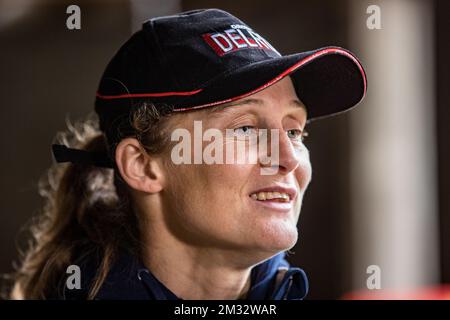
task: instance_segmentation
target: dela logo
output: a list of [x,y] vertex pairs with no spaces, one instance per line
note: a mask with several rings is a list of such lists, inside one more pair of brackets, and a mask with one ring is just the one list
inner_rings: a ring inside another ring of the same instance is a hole
[[277,55],[281,56],[279,52],[266,40],[261,36],[250,28],[243,25],[231,25],[230,28],[222,32],[210,33],[202,35],[203,39],[211,46],[218,55],[222,56],[227,53],[245,49],[260,49],[274,51]]

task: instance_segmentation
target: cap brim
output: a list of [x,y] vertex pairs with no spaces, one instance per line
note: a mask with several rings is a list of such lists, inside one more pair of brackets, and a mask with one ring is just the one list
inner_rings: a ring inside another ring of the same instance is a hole
[[208,107],[237,100],[258,92],[277,82],[287,76],[291,76],[297,95],[307,108],[309,119],[317,118],[331,115],[348,110],[356,105],[364,98],[367,88],[366,76],[362,65],[352,53],[339,47],[327,47],[312,51],[294,54],[272,59],[256,62],[218,77],[203,85],[203,90],[196,94],[183,98],[176,106],[175,111],[184,111]]

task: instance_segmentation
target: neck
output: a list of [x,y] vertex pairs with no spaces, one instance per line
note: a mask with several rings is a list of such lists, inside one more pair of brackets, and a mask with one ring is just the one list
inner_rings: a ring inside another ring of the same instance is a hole
[[253,264],[249,261],[243,261],[243,254],[230,250],[222,250],[210,247],[200,247],[185,243],[174,237],[161,225],[152,227],[148,225],[143,230],[141,238],[144,245],[142,249],[142,259],[144,264],[161,283],[178,297],[187,300],[195,299],[202,300],[223,300],[244,299],[251,285],[250,275]]
[[199,248],[191,248],[180,246],[177,247],[171,246],[169,250],[165,247],[147,245],[143,252],[143,263],[154,275],[163,284],[179,298],[187,300],[224,300],[241,299],[245,298],[250,287],[250,277],[251,267],[238,267],[232,263],[225,253],[211,249]]

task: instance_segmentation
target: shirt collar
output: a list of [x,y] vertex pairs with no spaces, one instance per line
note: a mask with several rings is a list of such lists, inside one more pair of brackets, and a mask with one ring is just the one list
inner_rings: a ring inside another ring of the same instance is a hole
[[[176,295],[167,288],[144,266],[140,260],[129,254],[122,253],[118,258],[113,265],[95,299],[103,300],[122,299],[143,300],[153,299],[158,300],[180,300]],[[263,262],[252,268],[251,275],[251,285],[247,297],[248,300],[278,300],[285,299],[289,300],[298,299],[303,299],[306,295],[308,291],[308,281],[306,275],[302,269],[291,267],[285,258],[285,253],[282,252]],[[284,275],[279,279],[279,283],[276,283],[277,273],[284,269]]]

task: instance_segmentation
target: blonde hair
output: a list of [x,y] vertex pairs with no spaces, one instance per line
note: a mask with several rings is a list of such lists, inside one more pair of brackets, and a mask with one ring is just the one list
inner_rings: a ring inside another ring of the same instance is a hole
[[[100,257],[100,264],[94,279],[89,289],[88,299],[93,299],[101,287],[119,250],[126,250],[139,255],[139,244],[138,221],[132,209],[128,187],[121,177],[116,167],[112,169],[97,167],[90,165],[66,163],[60,164],[54,163],[41,178],[38,185],[39,194],[44,198],[44,203],[37,216],[32,219],[27,229],[31,239],[29,243],[21,253],[20,264],[13,276],[13,282],[10,298],[17,299],[45,299],[61,289],[61,284],[66,268],[80,258],[80,251],[85,255],[93,252]],[[131,130],[118,130],[114,139],[100,132],[97,116],[92,112],[87,118],[72,125],[68,121],[68,130],[57,134],[55,142],[69,147],[96,152],[105,152],[114,156],[116,144],[125,137],[135,137],[149,153],[156,154],[164,151],[169,144],[170,136],[167,131],[171,108],[157,108],[151,103],[141,103],[133,108],[129,116],[122,116],[112,120],[109,125],[112,133],[117,128],[131,128]]]

